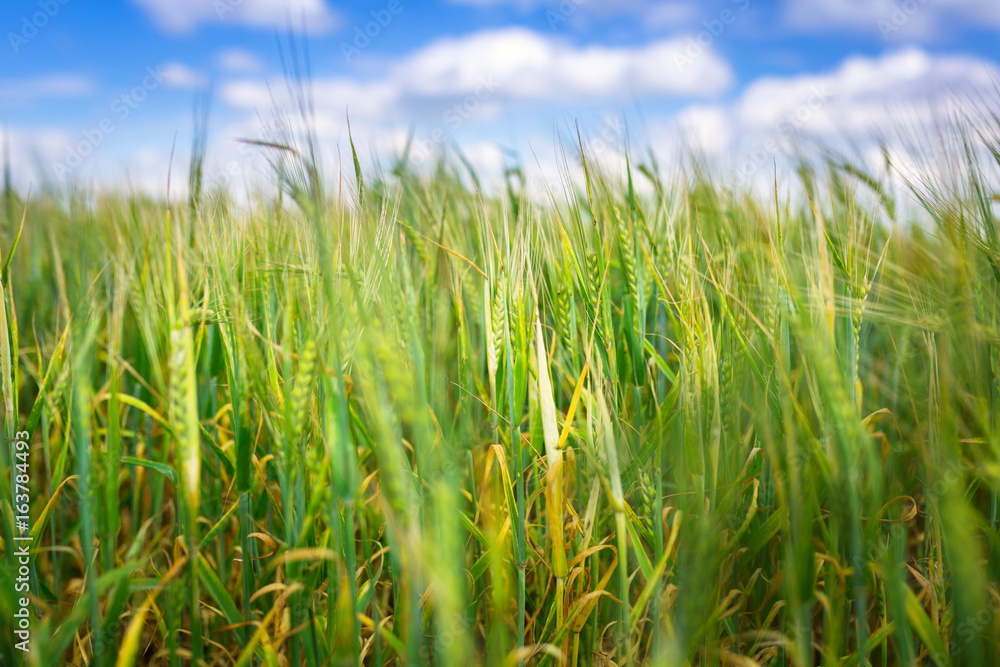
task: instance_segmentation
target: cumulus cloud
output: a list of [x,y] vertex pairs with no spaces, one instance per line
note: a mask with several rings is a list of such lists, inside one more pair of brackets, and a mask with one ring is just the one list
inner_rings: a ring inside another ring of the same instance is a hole
[[962,26],[991,27],[1000,28],[1000,4],[993,0],[786,0],[785,17],[791,27],[813,31],[828,31],[832,29],[844,29],[856,32],[876,34],[888,40],[906,39],[931,41],[942,37],[949,31]]
[[313,33],[326,32],[336,27],[340,21],[337,13],[328,6],[324,0],[131,0],[136,4],[145,9],[157,25],[167,32],[176,33],[189,33],[202,24],[223,24],[227,23],[258,28],[291,25],[298,29]]
[[566,101],[619,98],[623,96],[711,96],[726,90],[734,79],[728,63],[710,49],[691,59],[687,55],[691,42],[683,38],[656,41],[641,47],[575,46],[565,41],[520,28],[510,28],[439,40],[407,57],[392,67],[391,77],[411,92],[422,95],[448,95],[472,90],[491,77],[498,81],[504,97]]
[[94,82],[88,77],[75,75],[53,74],[31,78],[17,79],[0,79],[0,106],[19,106],[40,100],[81,97],[91,94],[95,88]]
[[[728,64],[710,49],[701,49],[694,59],[686,55],[692,42],[686,39],[663,40],[639,47],[574,46],[557,37],[549,37],[518,28],[475,33],[464,37],[441,39],[388,65],[376,77],[363,81],[346,77],[316,77],[311,84],[318,116],[342,118],[347,107],[355,120],[415,122],[423,110],[432,109],[449,123],[449,110],[463,121],[473,114],[479,119],[500,113],[509,103],[569,102],[620,103],[622,99],[679,97],[694,98],[715,96],[730,86],[734,77]],[[260,110],[276,102],[283,106],[285,85],[270,85],[255,79],[230,80],[221,86],[222,99],[232,106]]]
[[[680,25],[698,16],[698,10],[695,4],[688,2],[658,2],[643,8],[639,17],[655,28],[662,28]],[[611,2],[612,7],[616,4]]]
[[615,2],[598,2],[588,0],[448,0],[453,4],[478,8],[501,7],[511,7],[524,11],[538,9],[543,9],[565,15],[575,14],[577,10],[602,16],[621,15],[629,15],[667,20],[671,23],[692,18],[697,14],[697,4],[688,0],[619,0]]
[[[61,156],[66,147],[71,140],[71,134],[63,128],[53,127],[30,128],[20,127],[5,128],[4,139],[10,149],[12,164],[28,166],[35,164],[42,164],[47,166],[51,160]],[[20,187],[28,185],[31,176],[26,177],[26,169],[14,170],[14,177],[20,181],[16,184]]]
[[[677,114],[675,124],[679,141],[686,145],[682,148],[689,148],[703,151],[709,154],[718,154],[729,147],[733,139],[734,124],[731,117],[726,108],[720,105],[694,105],[686,108]],[[678,149],[683,147],[678,144]]]
[[770,178],[772,168],[803,141],[815,141],[829,148],[856,151],[860,158],[882,157],[877,146],[884,141],[898,163],[905,161],[905,136],[936,137],[938,125],[966,112],[976,118],[978,100],[995,98],[995,82],[1000,79],[1000,71],[994,63],[970,56],[934,55],[916,47],[872,57],[849,57],[832,71],[781,77],[762,77],[748,84],[736,100],[726,105],[690,105],[671,119],[654,122],[649,137],[661,150],[695,146],[731,173],[750,179]]
[[[674,157],[679,149],[696,146],[726,169],[762,178],[802,136],[836,146],[846,140],[871,156],[876,137],[906,122],[933,134],[934,122],[951,117],[966,101],[993,95],[1000,73],[995,63],[975,56],[936,54],[915,47],[872,56],[850,56],[830,70],[783,76],[763,76],[750,81],[733,99],[716,97],[732,80],[728,64],[708,49],[687,66],[699,72],[697,77],[671,75],[677,44],[687,44],[684,39],[659,41],[636,47],[576,46],[555,36],[546,37],[518,28],[444,39],[367,71],[368,78],[315,76],[310,84],[315,108],[315,129],[323,144],[331,173],[337,173],[342,157],[335,146],[344,146],[349,110],[356,144],[362,152],[381,158],[399,152],[411,128],[416,130],[415,142],[430,146],[432,154],[456,143],[485,168],[496,168],[505,159],[493,139],[511,129],[507,146],[544,163],[554,141],[544,122],[522,124],[519,119],[539,117],[538,109],[558,109],[562,103],[585,115],[620,109],[623,99],[645,99],[646,123],[628,125],[634,151],[651,147],[662,157]],[[248,149],[233,139],[260,136],[259,115],[275,105],[293,110],[284,81],[264,82],[254,75],[225,80],[219,89],[233,122],[219,135],[231,151]],[[621,151],[629,137],[618,119],[592,135],[587,147],[609,168],[623,161]],[[80,92],[87,86],[66,81],[34,85],[34,95]],[[171,76],[175,85],[195,85],[204,76],[175,62]],[[664,103],[677,97],[691,101],[675,113]],[[45,139],[50,149],[59,138],[52,134]],[[585,140],[592,127],[582,121]],[[12,87],[9,81],[0,83],[0,89]],[[241,167],[240,180],[249,172]]]
[[[542,105],[569,103],[596,106],[619,106],[625,99],[695,99],[715,96],[731,84],[733,76],[728,64],[709,47],[702,47],[692,58],[688,50],[694,39],[661,40],[635,47],[575,46],[556,36],[545,36],[520,28],[481,32],[459,38],[445,38],[384,65],[365,81],[345,76],[314,77],[309,84],[315,111],[312,128],[325,146],[343,145],[347,137],[346,115],[349,111],[355,144],[368,148],[375,159],[400,153],[411,128],[415,131],[410,157],[423,164],[456,144],[473,164],[484,169],[484,179],[500,177],[503,154],[497,144],[497,120]],[[257,113],[275,107],[293,110],[286,81],[263,82],[253,76],[225,81],[220,87],[221,98],[228,106]],[[596,152],[612,163],[624,143],[625,127],[620,121],[605,126],[594,139],[602,144]],[[551,137],[541,140],[533,126],[515,134],[513,145],[532,136],[542,145],[551,143]],[[244,126],[242,136],[257,136],[268,128]],[[337,174],[336,163],[327,164]],[[530,154],[527,143],[519,146]]]
[[219,52],[216,57],[216,64],[219,69],[231,72],[242,72],[247,73],[258,72],[263,68],[263,64],[257,55],[247,50],[239,48],[228,48]]
[[[360,82],[346,78],[315,78],[310,85],[315,106],[321,117],[326,118],[332,115],[342,119],[348,107],[353,115],[373,119],[389,117],[401,94],[401,87],[390,81]],[[230,105],[247,109],[265,110],[273,104],[280,106],[288,106],[289,101],[286,96],[284,86],[273,87],[254,79],[229,81],[221,87],[221,98]]]
[[169,87],[188,89],[204,88],[208,82],[207,77],[202,73],[181,63],[175,62],[168,62],[161,66],[160,71],[164,84]]
[[[895,113],[901,109],[922,107],[944,112],[958,97],[989,91],[1000,74],[994,64],[976,57],[956,55],[932,55],[920,49],[911,48],[875,57],[850,57],[830,73],[758,80],[746,88],[735,109],[737,119],[742,124],[753,129],[778,128],[782,123],[793,122],[800,130],[828,134],[836,132],[855,135],[884,128],[893,122]],[[801,109],[814,107],[814,112],[807,115]]]

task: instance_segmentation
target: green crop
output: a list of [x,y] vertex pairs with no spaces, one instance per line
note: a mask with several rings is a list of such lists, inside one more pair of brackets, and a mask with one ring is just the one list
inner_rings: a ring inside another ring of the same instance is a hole
[[[191,162],[190,197],[183,205],[131,193],[48,192],[28,198],[9,188],[1,222],[0,341],[5,437],[30,433],[32,665],[451,665],[996,665],[1000,659],[1000,228],[997,217],[1000,126],[986,119],[950,129],[954,155],[946,178],[929,169],[909,181],[887,161],[879,174],[837,157],[803,163],[796,181],[776,181],[770,196],[726,183],[695,161],[662,178],[655,163],[632,163],[622,175],[602,172],[578,152],[586,182],[565,184],[569,197],[538,199],[508,184],[490,193],[462,161],[443,160],[426,174],[399,157],[390,174],[357,170],[354,196],[329,187],[320,171],[316,140],[283,131],[255,143],[273,166],[275,197],[258,191],[245,203],[202,183],[203,137]],[[18,461],[13,443],[1,451],[0,629],[18,608],[12,499]],[[17,664],[11,633],[0,632],[1,662]]]

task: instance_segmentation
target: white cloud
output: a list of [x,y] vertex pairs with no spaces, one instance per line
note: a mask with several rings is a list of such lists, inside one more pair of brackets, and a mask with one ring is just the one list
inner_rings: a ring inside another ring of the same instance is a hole
[[461,151],[463,156],[469,163],[477,174],[489,174],[491,177],[502,174],[505,159],[502,149],[496,142],[488,141],[470,141],[461,145]]
[[90,78],[76,75],[67,75],[53,74],[27,79],[0,79],[0,106],[17,106],[39,100],[61,98],[83,97],[92,93],[96,87]]
[[[344,118],[346,110],[350,109],[352,115],[372,119],[389,117],[400,96],[400,88],[391,82],[364,83],[344,78],[315,78],[310,85],[315,105],[320,117],[325,120],[331,117]],[[222,100],[233,106],[247,109],[266,110],[275,104],[290,109],[284,86],[271,86],[256,80],[229,81],[221,87]]]
[[659,2],[645,8],[641,13],[641,18],[654,27],[659,28],[668,27],[682,24],[698,15],[697,7],[691,2]]
[[931,127],[936,120],[946,119],[960,108],[969,109],[973,99],[991,99],[1000,71],[995,63],[971,56],[953,55],[933,55],[921,49],[913,47],[873,57],[851,56],[831,71],[780,77],[764,76],[750,82],[732,103],[711,105],[697,104],[687,106],[671,119],[661,119],[653,122],[656,139],[675,147],[685,143],[696,146],[710,154],[724,156],[747,149],[754,150],[770,139],[778,148],[789,148],[796,137],[809,137],[823,141],[847,140],[862,142],[887,134],[902,122]]
[[675,121],[679,137],[688,145],[683,148],[699,149],[709,154],[718,154],[729,147],[733,138],[733,122],[725,107],[718,105],[695,105],[686,108],[679,113]]
[[[934,121],[948,118],[960,99],[982,94],[991,99],[1000,76],[996,63],[972,56],[933,54],[915,47],[871,57],[849,57],[829,71],[777,77],[768,75],[749,82],[731,102],[711,98],[733,81],[729,65],[709,49],[679,71],[673,56],[690,43],[684,39],[663,40],[636,47],[581,46],[523,29],[503,29],[444,39],[368,70],[369,78],[314,77],[311,84],[316,113],[315,124],[329,174],[352,173],[349,150],[338,153],[346,144],[346,112],[349,108],[354,139],[364,162],[369,155],[387,159],[402,147],[410,127],[415,127],[416,137],[436,151],[456,143],[483,171],[484,183],[498,174],[505,159],[495,139],[520,152],[528,172],[536,171],[536,160],[550,170],[547,177],[559,173],[551,134],[545,129],[559,108],[586,115],[619,109],[633,99],[651,99],[646,137],[633,135],[643,124],[630,123],[631,149],[640,153],[649,145],[662,157],[673,157],[685,145],[699,147],[727,172],[739,172],[747,166],[754,179],[772,175],[772,166],[801,134],[831,145],[855,141],[866,155],[872,155],[873,134],[898,128],[901,117],[934,135]],[[219,94],[229,107],[226,130],[216,134],[221,149],[209,148],[209,158],[240,165],[231,182],[242,184],[256,174],[267,180],[266,167],[258,174],[251,158],[261,152],[234,141],[236,137],[261,137],[255,111],[268,112],[273,102],[290,109],[285,81],[264,82],[254,75],[223,81]],[[619,174],[626,137],[622,123],[607,115],[602,133],[582,122],[584,138],[598,163]],[[46,155],[81,138],[50,132],[16,138],[14,151],[24,159],[32,145]],[[84,79],[54,79],[26,87],[34,96],[84,94],[93,86]],[[204,81],[204,75],[177,63],[169,63],[167,77],[176,85],[192,86]],[[665,115],[657,100],[674,96],[696,101],[675,114]],[[0,81],[0,99],[8,99],[5,92],[28,82]],[[483,80],[497,82],[494,92],[483,91]],[[474,107],[462,106],[467,115],[453,111],[474,97]],[[155,167],[147,152],[142,169]],[[429,139],[432,129],[443,129],[441,137]],[[534,125],[521,120],[538,118]]]
[[681,38],[657,41],[641,47],[574,46],[565,41],[520,28],[508,28],[440,40],[405,58],[392,68],[392,77],[412,93],[428,96],[471,93],[485,81],[496,81],[502,97],[563,101],[613,99],[625,96],[710,96],[724,91],[734,80],[728,64],[712,50],[704,50],[697,58],[686,58],[691,41]]
[[9,144],[12,164],[23,168],[13,170],[14,177],[22,180],[16,186],[25,187],[30,181],[31,176],[26,176],[29,166],[38,163],[47,167],[52,160],[62,157],[65,147],[71,142],[71,134],[64,129],[55,127],[31,128],[12,127],[5,129],[3,140]]
[[667,155],[683,146],[699,148],[727,173],[751,184],[771,186],[774,165],[789,167],[784,157],[803,145],[814,141],[823,147],[855,154],[874,168],[880,168],[879,142],[885,142],[897,165],[913,162],[907,155],[907,139],[916,138],[918,145],[933,144],[941,127],[946,127],[958,114],[970,114],[974,120],[983,117],[975,110],[982,100],[995,100],[1000,71],[995,63],[970,56],[933,55],[915,47],[873,57],[850,57],[830,72],[781,77],[765,76],[750,83],[733,103],[724,105],[690,105],[673,118],[653,121],[647,140]]
[[193,88],[202,88],[206,86],[208,82],[207,78],[204,74],[185,65],[177,62],[169,62],[162,65],[160,70],[164,84],[169,87],[190,89]]
[[339,16],[322,0],[131,0],[136,4],[144,8],[161,28],[172,33],[187,33],[206,23],[229,23],[259,28],[282,27],[288,25],[312,33],[321,33],[334,29],[339,23]]
[[216,57],[216,64],[220,69],[232,72],[258,72],[263,68],[263,64],[259,57],[253,53],[247,50],[239,48],[228,48],[218,53]]
[[[742,94],[735,111],[740,123],[753,129],[778,128],[781,124],[790,122],[798,129],[811,132],[859,134],[885,127],[893,122],[894,109],[923,107],[945,111],[956,95],[989,90],[1000,73],[994,64],[976,57],[953,55],[934,56],[920,49],[911,48],[876,57],[850,57],[831,73],[779,78],[763,78],[749,85]],[[808,115],[802,109],[814,107]]]
[[[497,145],[498,125],[510,122],[510,113],[525,113],[536,105],[558,105],[566,103],[618,107],[633,99],[697,98],[714,96],[727,88],[734,78],[728,64],[709,48],[680,64],[676,56],[685,55],[692,39],[662,40],[636,47],[575,46],[561,38],[516,28],[481,32],[457,38],[444,38],[381,66],[364,80],[347,77],[314,77],[309,84],[315,107],[314,129],[330,160],[347,139],[346,111],[350,112],[353,135],[359,150],[383,158],[400,152],[410,128],[416,130],[414,149],[430,157],[456,143],[487,173],[499,179],[502,155]],[[233,108],[265,113],[274,106],[294,110],[285,81],[263,82],[251,76],[223,82],[219,89],[222,100]],[[606,122],[596,137],[604,143],[600,153],[613,163],[624,144],[624,124]],[[508,143],[531,155],[531,148],[522,142],[541,128],[534,127],[515,130]],[[248,114],[238,137],[267,135],[266,128],[254,127],[254,116]],[[337,162],[327,164],[336,174]],[[550,145],[551,136],[537,145]]]
[[1000,28],[1000,4],[994,0],[786,0],[785,19],[793,27],[807,30],[820,31],[842,28],[862,33],[876,34],[887,40],[898,40],[902,39],[932,41],[961,25]]
[[523,11],[538,9],[543,9],[568,16],[577,11],[583,11],[605,16],[617,14],[646,15],[655,15],[677,19],[690,19],[696,14],[697,4],[688,0],[618,0],[614,2],[603,2],[595,0],[447,0],[453,4],[480,8],[510,6]]
[[[546,37],[524,29],[505,29],[440,40],[386,66],[379,76],[366,81],[343,77],[314,78],[310,84],[319,120],[339,126],[346,108],[354,121],[417,123],[430,114],[451,127],[474,116],[479,120],[497,116],[513,102],[576,102],[621,104],[624,99],[659,97],[709,97],[725,90],[734,79],[728,64],[709,49],[683,63],[677,64],[689,44],[688,40],[665,40],[634,48],[594,46],[575,47],[556,37]],[[289,107],[283,82],[268,84],[253,78],[227,81],[221,87],[222,99],[232,106],[265,111],[274,104]]]

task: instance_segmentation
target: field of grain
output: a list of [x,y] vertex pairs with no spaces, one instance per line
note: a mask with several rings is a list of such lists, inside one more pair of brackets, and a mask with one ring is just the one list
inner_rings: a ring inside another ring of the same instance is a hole
[[[122,192],[4,191],[0,331],[3,413],[0,625],[15,628],[21,596],[30,598],[31,665],[395,665],[968,665],[1000,665],[1000,227],[997,217],[1000,124],[987,115],[944,131],[935,164],[903,173],[887,158],[878,169],[831,157],[807,161],[765,193],[730,183],[691,156],[667,166],[635,154],[621,171],[601,170],[576,146],[565,150],[587,177],[553,184],[549,197],[528,196],[516,177],[485,185],[456,157],[419,171],[402,155],[383,172],[357,169],[345,191],[319,172],[310,138],[270,137],[256,147],[272,161],[275,192],[240,200],[202,185],[199,160],[172,173],[191,185],[183,202]],[[31,538],[26,593],[19,593],[18,536]],[[18,665],[17,634],[0,631],[1,662]]]

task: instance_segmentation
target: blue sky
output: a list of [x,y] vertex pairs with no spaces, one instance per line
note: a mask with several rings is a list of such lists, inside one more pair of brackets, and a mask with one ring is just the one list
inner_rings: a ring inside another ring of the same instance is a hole
[[235,139],[260,136],[274,106],[287,105],[277,37],[292,25],[308,42],[319,132],[329,169],[339,170],[345,149],[348,109],[355,138],[369,164],[400,150],[412,130],[421,156],[456,146],[487,173],[518,161],[549,177],[559,171],[558,145],[578,122],[595,152],[612,164],[627,146],[668,156],[691,145],[749,177],[799,135],[864,146],[874,133],[900,120],[926,127],[963,99],[996,93],[1000,60],[1000,3],[995,0],[666,0],[470,0],[339,2],[324,0],[5,0],[0,12],[0,126],[10,139],[19,185],[40,180],[39,170],[59,180],[104,184],[126,183],[162,191],[172,144],[182,165],[191,139],[192,101],[211,90],[209,170],[218,183],[249,181],[262,175],[260,159]]

